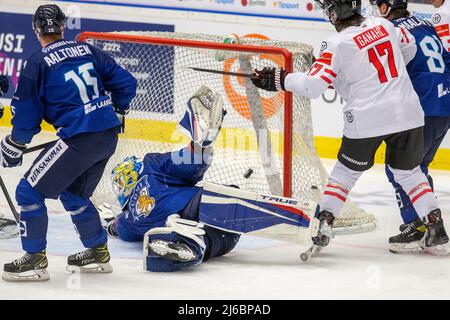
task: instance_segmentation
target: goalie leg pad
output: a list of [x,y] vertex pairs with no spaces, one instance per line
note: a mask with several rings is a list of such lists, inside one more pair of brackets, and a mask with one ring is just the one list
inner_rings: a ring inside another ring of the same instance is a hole
[[281,224],[285,224],[297,227],[303,227],[307,228],[309,226],[310,218],[316,205],[311,203],[304,207],[300,206],[299,201],[287,198],[266,195],[262,195],[234,188],[217,185],[210,183],[205,183],[199,210],[199,214],[200,222],[225,231],[239,234],[257,231]]
[[166,227],[160,228],[154,228],[148,231],[144,237],[144,269],[153,272],[173,272],[202,263],[207,245],[205,241],[205,232],[202,225],[195,221],[188,220],[179,218],[179,215],[172,215],[167,218]]

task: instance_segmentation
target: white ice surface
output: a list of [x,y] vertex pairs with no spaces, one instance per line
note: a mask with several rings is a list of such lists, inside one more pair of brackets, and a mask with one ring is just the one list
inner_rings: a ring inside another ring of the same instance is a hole
[[[247,236],[242,238],[236,249],[225,257],[217,258],[192,269],[172,274],[154,274],[142,271],[141,244],[110,240],[110,246],[114,273],[104,275],[88,275],[70,274],[65,271],[66,256],[82,249],[68,216],[58,201],[48,201],[49,213],[49,224],[48,247],[50,281],[45,283],[7,283],[0,280],[0,299],[173,299],[321,299],[325,298],[346,299],[419,299],[450,298],[450,257],[422,256],[405,256],[390,254],[387,249],[387,237],[396,233],[400,220],[392,189],[388,183],[381,166],[376,166],[369,172],[364,174],[352,193],[352,199],[366,210],[375,214],[378,220],[378,227],[376,231],[364,234],[338,237],[317,258],[306,264],[300,263],[299,254],[306,247],[288,243]],[[433,175],[438,196],[446,219],[450,220],[450,172],[434,171]],[[0,169],[0,174],[6,182],[12,196],[19,178],[30,165],[35,155],[27,155],[23,167],[16,169]],[[0,265],[22,255],[19,238],[0,241]],[[11,217],[5,199],[0,194],[0,211]],[[53,139],[50,134],[42,134],[33,143],[40,143]],[[326,160],[328,169],[333,165],[333,161]],[[1,136],[7,131],[0,129]]]

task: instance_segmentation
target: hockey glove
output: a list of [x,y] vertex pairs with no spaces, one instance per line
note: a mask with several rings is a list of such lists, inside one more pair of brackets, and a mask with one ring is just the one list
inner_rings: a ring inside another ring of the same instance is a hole
[[0,144],[1,146],[1,154],[0,158],[2,167],[16,167],[22,165],[23,153],[26,148],[26,146],[17,142],[13,141],[10,135],[4,137]]
[[257,87],[264,90],[269,91],[285,91],[284,82],[287,74],[285,70],[281,68],[274,68],[266,67],[261,70],[255,70],[256,77],[251,79],[252,83]]
[[130,111],[129,107],[125,108],[117,107],[119,106],[114,106],[115,111],[118,118],[121,123],[120,129],[119,133],[121,134],[125,133],[125,116],[128,115],[129,111]]

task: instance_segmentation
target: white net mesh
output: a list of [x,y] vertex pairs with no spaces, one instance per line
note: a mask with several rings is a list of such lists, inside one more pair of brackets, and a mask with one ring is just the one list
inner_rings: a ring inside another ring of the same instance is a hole
[[[131,112],[127,119],[126,134],[121,136],[117,151],[111,160],[94,197],[95,202],[114,201],[110,180],[111,167],[120,162],[127,156],[135,155],[140,157],[149,152],[168,152],[184,146],[189,142],[174,128],[185,112],[188,99],[200,86],[206,85],[223,96],[227,112],[221,133],[214,146],[214,161],[204,180],[227,185],[237,185],[244,189],[263,193],[286,194],[286,183],[291,177],[292,197],[317,201],[328,177],[314,148],[313,131],[309,99],[295,96],[291,105],[283,93],[270,93],[256,89],[247,79],[193,71],[185,67],[195,67],[218,70],[249,73],[266,66],[286,67],[288,62],[285,56],[278,54],[243,52],[234,51],[237,45],[229,45],[226,50],[218,50],[214,45],[223,44],[223,37],[209,35],[153,32],[119,32],[114,35],[146,36],[146,43],[136,43],[132,38],[103,40],[98,36],[90,36],[85,40],[108,52],[138,79],[138,93],[131,106]],[[312,63],[312,48],[308,45],[291,42],[242,38],[239,44],[266,47],[277,47],[286,49],[292,53],[293,71],[305,71]],[[374,224],[374,217],[351,204],[347,204],[336,226],[359,227],[366,224]],[[292,130],[292,148],[283,144],[286,133],[285,112],[291,106],[293,122],[287,124]],[[194,48],[182,41],[166,44],[154,38],[203,41],[208,48]],[[243,177],[250,168],[253,172],[250,177]]]

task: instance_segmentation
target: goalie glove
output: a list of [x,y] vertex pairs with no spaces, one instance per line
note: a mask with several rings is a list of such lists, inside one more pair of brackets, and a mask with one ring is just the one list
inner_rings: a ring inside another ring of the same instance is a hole
[[257,87],[264,90],[269,91],[285,91],[285,85],[284,87],[285,78],[287,74],[285,70],[279,67],[275,68],[266,67],[261,70],[255,70],[255,75],[258,77],[251,78],[252,83]]
[[1,162],[1,166],[6,168],[9,167],[16,167],[22,165],[23,153],[27,147],[25,145],[14,141],[9,134],[8,136],[4,137],[0,144],[1,148],[1,154],[0,158]]
[[184,116],[177,127],[196,144],[203,148],[209,147],[213,144],[220,132],[224,117],[227,113],[223,108],[223,101],[220,95],[215,93],[209,88],[206,86],[202,86],[189,100],[187,104],[188,108]]

